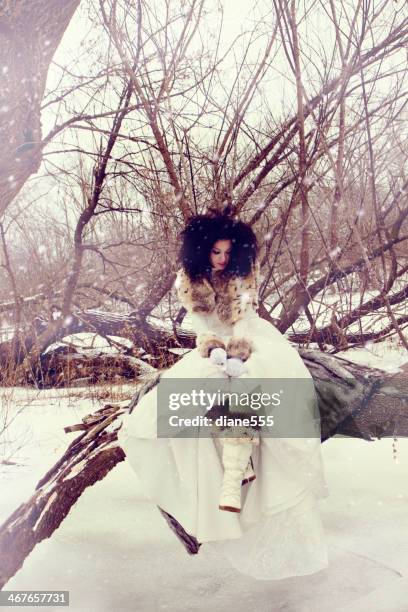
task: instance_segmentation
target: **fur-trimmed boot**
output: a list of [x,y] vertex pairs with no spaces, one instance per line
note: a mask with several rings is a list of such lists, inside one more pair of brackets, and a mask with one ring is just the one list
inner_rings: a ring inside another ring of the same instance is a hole
[[241,510],[241,490],[242,482],[254,444],[250,438],[222,438],[222,461],[224,469],[224,473],[219,504],[219,509],[239,513]]

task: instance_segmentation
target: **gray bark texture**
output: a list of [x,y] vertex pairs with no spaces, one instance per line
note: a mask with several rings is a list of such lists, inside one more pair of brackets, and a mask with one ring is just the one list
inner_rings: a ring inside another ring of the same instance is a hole
[[49,66],[52,58],[75,11],[81,0],[3,0],[0,4],[0,65],[2,69],[2,81],[0,91],[0,107],[1,111],[0,136],[0,218],[18,193],[30,175],[38,171],[42,159],[41,140],[41,105]]

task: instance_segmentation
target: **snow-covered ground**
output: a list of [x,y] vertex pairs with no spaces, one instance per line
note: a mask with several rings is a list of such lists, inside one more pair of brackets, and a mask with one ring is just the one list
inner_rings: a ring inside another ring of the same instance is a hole
[[[28,557],[23,566],[7,584],[5,589],[46,590],[70,590],[70,610],[80,612],[182,610],[233,610],[237,612],[255,608],[260,611],[311,612],[317,609],[350,612],[408,612],[408,439],[398,441],[398,462],[393,459],[392,438],[373,442],[335,437],[324,444],[322,450],[330,496],[320,502],[329,549],[330,567],[314,575],[275,581],[258,581],[239,574],[203,545],[198,555],[189,557],[154,506],[144,497],[137,478],[126,461],[114,468],[103,481],[86,490],[53,536],[39,544]],[[95,410],[108,401],[105,396],[113,395],[112,401],[124,400],[132,391],[132,386],[61,390],[46,390],[0,389],[3,410],[16,417],[3,437],[2,456],[9,457],[18,464],[0,465],[0,524],[21,503],[30,497],[37,482],[61,455],[77,433],[64,434],[63,427],[78,422],[82,416]],[[408,360],[408,356],[395,346],[386,344],[346,352],[346,358],[394,371]]]

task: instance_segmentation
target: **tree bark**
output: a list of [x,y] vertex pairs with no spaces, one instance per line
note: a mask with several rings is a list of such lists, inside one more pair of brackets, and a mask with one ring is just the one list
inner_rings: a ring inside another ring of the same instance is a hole
[[105,336],[121,336],[131,340],[135,347],[142,349],[147,353],[153,356],[149,362],[153,367],[164,368],[172,366],[178,357],[168,351],[169,348],[193,348],[195,333],[177,328],[177,339],[172,331],[164,329],[133,315],[125,315],[91,310],[70,316],[62,327],[60,323],[38,318],[33,323],[31,328],[25,335],[21,334],[17,342],[13,340],[0,343],[0,380],[7,381],[8,371],[14,372],[13,380],[17,377],[21,384],[37,382],[42,384],[44,377],[48,370],[50,356],[40,352],[40,356],[27,367],[21,365],[28,354],[40,344],[44,345],[44,337],[48,338],[45,346],[49,346],[63,337],[72,334],[83,332],[95,333]]
[[38,171],[42,159],[41,148],[41,106],[48,70],[51,60],[78,5],[80,0],[38,0],[34,2],[27,0],[5,0],[0,6],[0,65],[2,69],[2,85],[0,93],[0,106],[2,117],[0,128],[0,140],[5,146],[0,147],[0,217],[18,193],[30,175]]

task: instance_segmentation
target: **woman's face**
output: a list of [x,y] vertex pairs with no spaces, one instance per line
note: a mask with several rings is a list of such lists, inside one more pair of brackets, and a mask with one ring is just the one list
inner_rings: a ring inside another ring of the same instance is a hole
[[210,254],[210,258],[211,264],[214,270],[221,270],[225,269],[228,264],[230,258],[231,250],[231,239],[223,239],[215,242],[211,250]]

